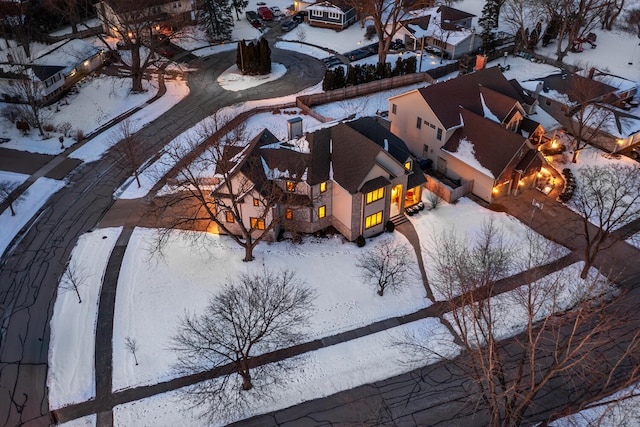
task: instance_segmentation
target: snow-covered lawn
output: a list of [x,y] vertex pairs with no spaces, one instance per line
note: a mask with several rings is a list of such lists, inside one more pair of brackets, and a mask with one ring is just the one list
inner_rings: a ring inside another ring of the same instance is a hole
[[287,71],[284,65],[276,63],[271,63],[271,73],[263,76],[255,76],[245,75],[238,69],[237,65],[233,65],[219,76],[217,80],[218,83],[223,89],[235,92],[262,85],[278,79],[284,75]]
[[[13,186],[18,186],[28,179],[28,175],[11,172],[5,171],[0,171],[0,182],[9,182]],[[0,198],[0,203],[5,200],[2,198]]]
[[66,185],[66,182],[42,177],[37,179],[13,204],[16,212],[15,216],[11,215],[10,208],[0,213],[0,255],[2,255],[18,232],[23,228],[48,200],[56,192]]
[[[179,320],[185,311],[200,312],[205,306],[210,296],[215,294],[228,278],[235,278],[241,272],[258,272],[264,268],[277,269],[292,269],[312,288],[318,292],[308,338],[313,339],[360,327],[379,320],[413,312],[430,304],[417,271],[407,282],[407,288],[398,294],[390,293],[381,299],[370,286],[362,282],[355,264],[358,254],[371,249],[375,243],[383,239],[391,239],[398,244],[407,243],[405,238],[397,232],[376,239],[362,250],[352,243],[343,243],[342,237],[318,240],[309,238],[301,245],[288,242],[263,244],[256,247],[254,263],[243,263],[244,250],[226,236],[205,235],[207,251],[198,252],[187,234],[181,234],[171,241],[164,259],[149,258],[155,231],[146,229],[136,229],[128,246],[120,274],[116,304],[114,334],[114,390],[134,386],[153,383],[171,378],[170,366],[175,362],[175,354],[167,349],[171,336],[175,333]],[[139,366],[134,365],[124,346],[126,336],[137,339],[140,345]]]
[[[403,373],[419,366],[418,364],[399,363],[403,356],[401,347],[392,344],[410,334],[433,340],[433,350],[444,355],[453,356],[458,352],[450,334],[437,318],[428,318],[423,320],[318,350],[287,361],[293,368],[283,376],[279,377],[277,383],[270,385],[267,398],[263,395],[257,397],[251,392],[247,404],[248,410],[241,414],[214,414],[211,424],[205,419],[197,419],[198,416],[207,415],[208,408],[202,407],[192,411],[186,410],[189,406],[179,390],[118,406],[114,410],[114,425],[119,426],[173,426],[185,424],[192,426],[213,426],[224,425],[237,420],[286,407]],[[435,357],[424,359],[420,365],[436,362]],[[354,425],[359,420],[354,419]]]
[[72,252],[72,261],[78,278],[83,277],[79,290],[82,303],[78,303],[77,294],[72,290],[59,290],[55,304],[51,324],[51,338],[49,350],[49,368],[48,373],[49,403],[51,408],[58,408],[72,403],[85,401],[95,396],[94,356],[95,352],[95,330],[100,292],[109,256],[117,241],[122,228],[104,228],[81,236]]
[[[473,239],[485,223],[492,221],[496,228],[502,231],[509,242],[514,243],[514,259],[522,259],[527,253],[528,245],[524,244],[527,240],[530,229],[516,219],[504,213],[495,212],[485,209],[467,198],[460,198],[455,205],[442,202],[435,210],[425,210],[409,218],[416,229],[421,241],[423,258],[428,278],[433,275],[429,254],[438,250],[436,243],[437,238],[453,230],[462,237]],[[544,262],[549,262],[566,254],[567,250],[560,246],[547,241],[546,243],[554,250]],[[436,286],[432,286],[436,300],[443,300],[447,297],[439,291]],[[535,238],[543,240],[541,236],[535,234]],[[510,274],[515,274],[520,271],[511,271]],[[429,202],[424,200],[426,206]]]
[[[88,77],[79,82],[71,93],[61,100],[50,106],[44,108],[45,123],[51,123],[56,129],[68,122],[70,130],[64,140],[65,147],[75,144],[77,132],[81,131],[86,135],[120,114],[143,104],[157,93],[157,81],[145,82],[147,92],[136,94],[130,93],[130,79],[101,75]],[[58,154],[63,151],[58,140],[61,132],[57,131],[49,132],[50,136],[47,140],[40,137],[37,130],[32,128],[28,135],[24,135],[3,116],[0,120],[0,137],[10,138],[9,142],[2,144],[4,148],[47,154]],[[0,103],[0,108],[6,108],[7,104]]]
[[[147,105],[128,119],[133,129],[140,129],[163,114],[189,94],[189,89],[185,81],[179,76],[174,79],[165,81],[166,87],[166,93],[156,101]],[[70,155],[70,157],[82,160],[86,162],[94,161],[99,159],[109,147],[119,140],[118,135],[120,131],[116,125],[106,131],[99,134]]]
[[365,40],[365,29],[358,24],[352,25],[341,31],[310,26],[306,23],[301,23],[298,27],[282,36],[282,40],[297,42],[301,41],[332,50],[340,53],[344,53],[377,42],[376,36],[371,40]]

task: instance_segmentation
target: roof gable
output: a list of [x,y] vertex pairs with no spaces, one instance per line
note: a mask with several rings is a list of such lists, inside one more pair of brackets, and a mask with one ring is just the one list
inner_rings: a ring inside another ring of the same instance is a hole
[[[442,149],[450,153],[455,157],[494,179],[498,178],[509,165],[512,160],[526,143],[526,139],[520,135],[505,129],[498,124],[468,110],[461,108],[459,112],[464,124],[461,128],[457,129]],[[467,159],[469,153],[460,153],[461,143],[466,150],[465,142],[471,144],[473,148],[473,154],[480,168]]]
[[[506,98],[512,98],[514,103],[524,101],[514,88],[504,76],[498,67],[491,67],[468,74],[446,81],[427,86],[418,90],[426,102],[446,129],[450,129],[460,125],[459,106],[483,116],[483,109],[479,91],[481,87],[487,88],[502,95],[500,103]],[[494,96],[497,102],[498,98]]]

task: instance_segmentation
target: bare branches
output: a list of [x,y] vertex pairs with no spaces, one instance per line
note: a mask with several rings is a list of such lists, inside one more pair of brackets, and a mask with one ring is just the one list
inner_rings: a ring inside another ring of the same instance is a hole
[[405,244],[397,244],[390,240],[386,240],[377,244],[372,250],[363,252],[358,257],[356,266],[360,268],[362,278],[376,289],[379,296],[383,296],[385,290],[389,289],[394,292],[398,292],[406,286],[406,280],[408,275],[410,250]]
[[122,169],[130,171],[134,176],[139,189],[141,187],[140,178],[139,179],[140,168],[143,164],[145,160],[144,151],[142,148],[141,143],[136,134],[137,131],[128,119],[121,122],[118,126],[116,136],[118,141],[114,146],[113,153],[115,156],[114,160]]
[[136,367],[138,364],[137,356],[136,354],[139,349],[139,346],[136,339],[127,336],[125,339],[125,348],[133,355],[135,362]]
[[12,216],[15,216],[16,212],[15,213],[14,205],[16,198],[14,194],[13,195],[14,190],[19,186],[16,182],[5,180],[0,182],[0,203],[5,201],[8,203],[10,211]]
[[606,167],[596,166],[591,166],[580,169],[578,173],[576,190],[570,203],[581,217],[585,242],[584,256],[585,264],[581,277],[586,277],[587,272],[598,254],[602,250],[612,231],[627,223],[640,218],[640,194],[638,190],[640,186],[640,175],[637,167],[620,164],[614,164]]
[[82,303],[80,292],[80,288],[85,285],[89,277],[87,270],[81,266],[78,265],[76,261],[71,261],[68,265],[61,279],[59,287],[61,290],[74,292],[78,298],[78,303]]
[[[256,368],[252,362],[256,355],[293,345],[301,341],[304,335],[302,331],[307,324],[314,294],[291,270],[277,271],[265,270],[258,273],[241,275],[238,280],[228,280],[223,290],[212,298],[203,314],[186,314],[182,320],[178,331],[172,340],[172,348],[179,356],[179,361],[174,368],[183,375],[221,368],[229,363],[232,369],[226,373],[223,381],[209,382],[186,392],[188,397],[194,405],[205,403],[211,406],[211,412],[222,409],[226,406],[242,402],[242,394],[237,394],[238,401],[225,399],[218,393],[236,393],[240,389],[244,391],[254,389],[253,373]],[[230,386],[236,379],[235,373],[241,378],[241,386],[234,391]],[[277,369],[276,365],[260,369]],[[267,371],[257,370],[261,374]]]
[[[615,335],[627,324],[631,311],[610,302],[616,293],[607,282],[597,275],[586,280],[577,280],[568,270],[546,275],[536,273],[535,268],[527,275],[527,282],[509,292],[495,295],[497,281],[506,275],[518,261],[513,259],[513,251],[493,225],[488,223],[472,243],[450,233],[437,238],[437,253],[430,254],[434,273],[431,282],[443,295],[450,309],[443,317],[464,352],[451,360],[470,380],[472,401],[485,413],[487,425],[517,426],[522,423],[525,415],[541,392],[560,382],[575,381],[585,393],[578,397],[591,399],[608,394],[613,386],[618,386],[621,371],[638,380],[637,369],[627,369],[637,365],[640,349],[637,337],[631,336],[621,340]],[[418,341],[405,344],[405,348],[417,354],[430,354],[429,342]],[[534,238],[529,243],[531,261],[524,263],[530,268],[543,258]]]

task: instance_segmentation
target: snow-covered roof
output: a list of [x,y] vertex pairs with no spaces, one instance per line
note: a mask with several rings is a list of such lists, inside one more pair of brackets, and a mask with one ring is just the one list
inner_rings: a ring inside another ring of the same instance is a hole
[[32,64],[43,66],[59,66],[64,67],[65,74],[75,68],[84,61],[100,53],[101,49],[85,41],[78,39],[72,39],[70,40],[64,40],[49,46],[45,49],[33,55]]
[[442,11],[440,7],[432,7],[409,12],[410,19],[406,20],[403,25],[410,31],[415,38],[432,37],[452,45],[457,45],[468,38],[474,31],[464,27],[454,25],[445,20],[443,25]]
[[495,178],[492,172],[481,164],[479,160],[476,158],[474,145],[472,141],[471,141],[465,137],[460,140],[459,142],[457,151],[453,152],[448,151],[443,148],[443,150],[476,170],[492,179],[496,179]]

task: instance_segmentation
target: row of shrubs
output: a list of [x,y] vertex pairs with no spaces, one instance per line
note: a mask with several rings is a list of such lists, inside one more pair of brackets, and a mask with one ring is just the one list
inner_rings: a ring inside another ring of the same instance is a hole
[[380,64],[349,65],[345,74],[344,67],[339,66],[332,70],[328,68],[325,72],[325,76],[323,82],[323,90],[327,91],[346,87],[397,76],[415,73],[417,69],[417,61],[415,56],[404,59],[399,56],[393,69],[390,63]]
[[565,203],[572,198],[576,188],[576,182],[575,178],[573,174],[569,168],[565,168],[562,172],[565,179],[566,184],[563,192],[559,196],[560,201]]

